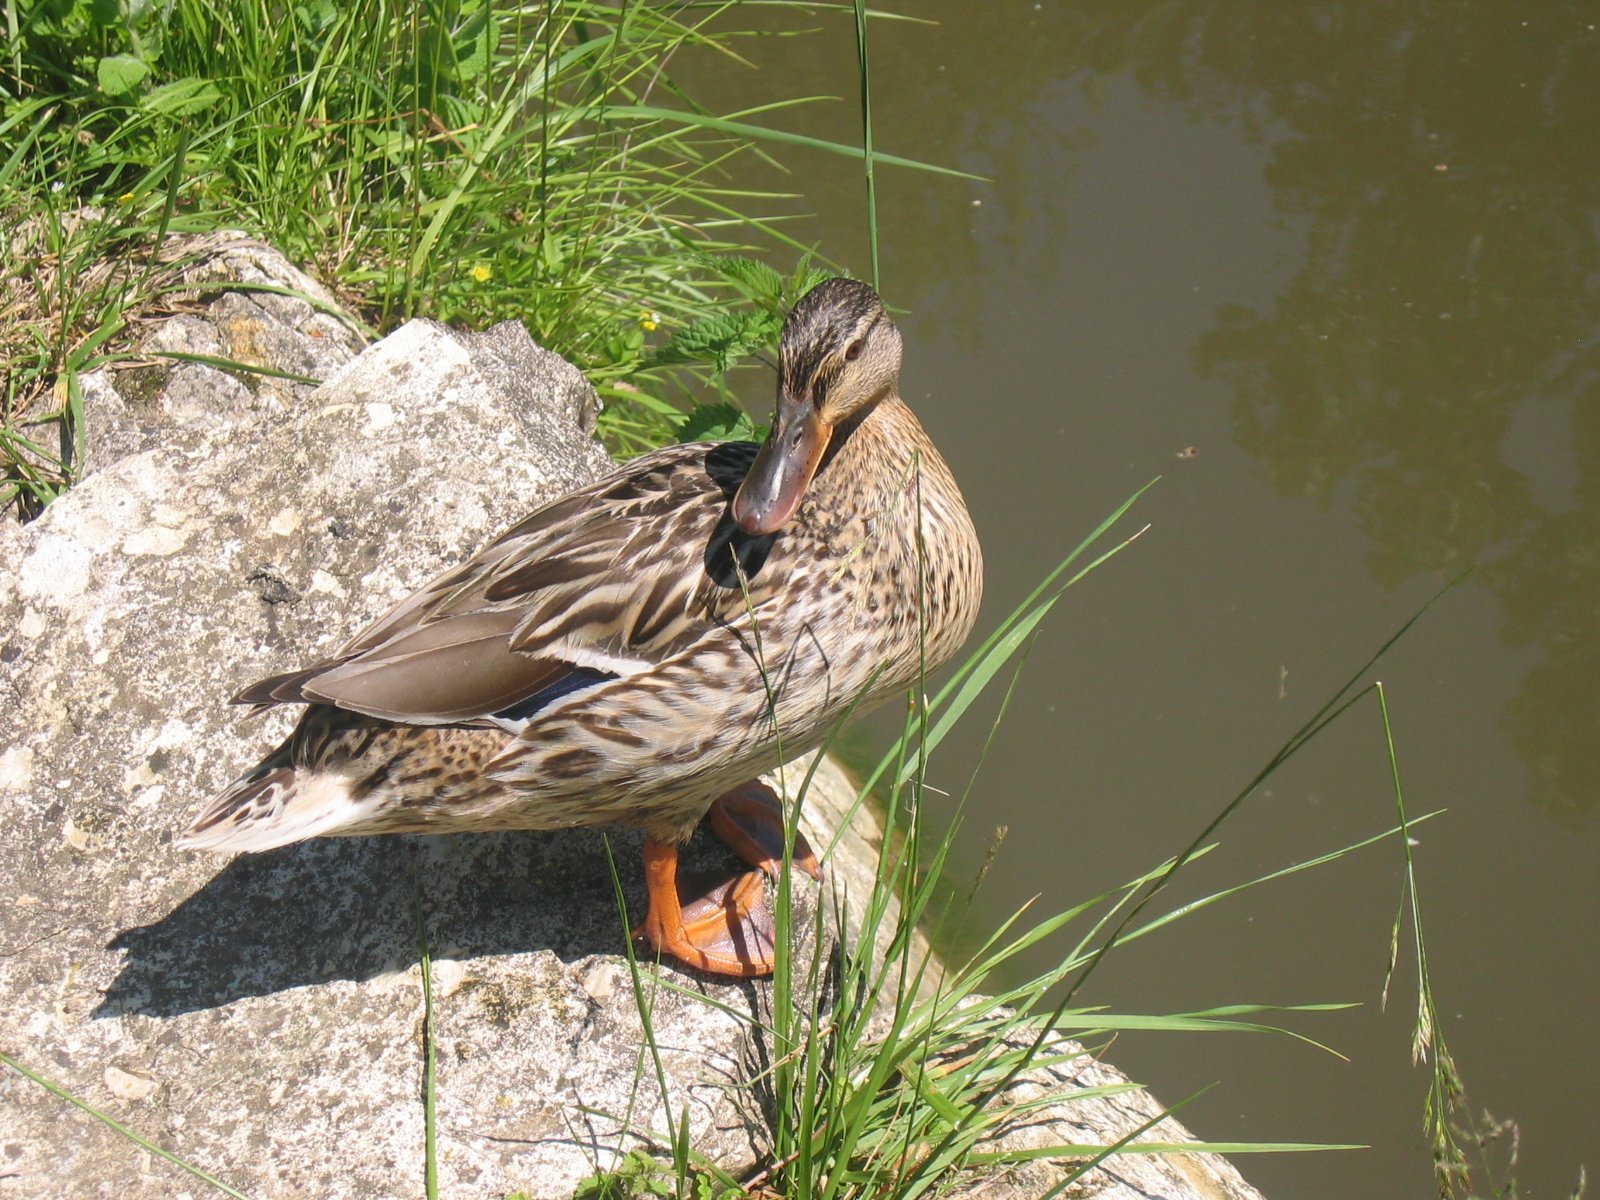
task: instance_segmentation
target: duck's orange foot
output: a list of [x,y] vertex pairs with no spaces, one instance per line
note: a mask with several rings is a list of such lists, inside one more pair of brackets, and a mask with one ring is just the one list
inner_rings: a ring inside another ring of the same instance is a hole
[[761,872],[750,871],[683,905],[677,893],[677,847],[648,838],[643,848],[650,907],[644,922],[634,932],[655,950],[677,958],[691,966],[712,973],[745,978],[771,975],[775,965],[774,929]]
[[[785,826],[781,804],[773,790],[762,782],[755,780],[726,792],[713,803],[709,813],[710,824],[717,836],[752,866],[760,868],[776,879],[780,873],[783,857]],[[791,861],[815,880],[822,880],[822,868],[806,839],[797,830]]]
[[[761,873],[779,876],[783,858],[784,826],[781,806],[773,790],[755,780],[720,796],[709,813],[714,832],[756,870],[748,872],[685,904],[680,897],[677,882],[678,848],[649,838],[643,847],[650,907],[645,920],[635,933],[657,950],[710,973],[749,978],[770,975],[775,967],[775,925]],[[797,836],[791,862],[815,879],[821,879],[822,868],[804,837]]]

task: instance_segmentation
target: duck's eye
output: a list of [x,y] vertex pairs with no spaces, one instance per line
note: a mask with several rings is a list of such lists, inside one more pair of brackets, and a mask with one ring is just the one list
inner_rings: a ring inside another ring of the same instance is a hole
[[859,358],[863,348],[863,340],[858,338],[849,343],[844,352],[844,357],[846,361],[854,361]]

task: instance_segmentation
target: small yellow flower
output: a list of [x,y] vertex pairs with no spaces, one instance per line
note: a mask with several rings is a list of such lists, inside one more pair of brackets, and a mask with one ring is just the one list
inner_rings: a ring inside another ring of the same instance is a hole
[[471,274],[474,280],[480,283],[484,283],[488,281],[492,278],[492,269],[487,265],[483,264],[479,264],[472,267]]
[[118,202],[125,205],[132,203],[135,198],[134,193],[130,192],[122,193],[118,198]]
[[659,313],[651,311],[647,311],[642,313],[639,319],[640,326],[647,332],[655,331],[659,326],[661,318]]

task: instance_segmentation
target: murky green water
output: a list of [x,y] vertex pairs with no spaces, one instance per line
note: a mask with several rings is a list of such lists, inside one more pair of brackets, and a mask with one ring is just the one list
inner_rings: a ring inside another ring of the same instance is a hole
[[[1011,832],[980,899],[992,919],[1037,893],[1049,912],[1104,890],[1182,848],[1295,728],[1443,582],[1470,564],[1475,574],[1429,613],[1384,664],[1410,811],[1450,810],[1417,832],[1429,946],[1446,1033],[1476,1106],[1520,1122],[1523,1196],[1566,1196],[1582,1163],[1600,1170],[1600,820],[1600,162],[1600,6],[1572,3],[943,3],[903,5],[938,25],[874,22],[872,63],[878,148],[985,174],[988,184],[881,171],[883,292],[906,312],[906,391],[959,474],[986,543],[990,625],[1086,532],[1153,474],[1165,477],[1137,509],[1150,533],[1062,602],[1038,648],[971,800],[964,854],[973,870],[997,824]],[[1281,1037],[1123,1036],[1109,1055],[1171,1103],[1220,1080],[1182,1115],[1205,1138],[1368,1142],[1371,1151],[1241,1160],[1244,1173],[1274,1198],[1425,1197],[1433,1189],[1420,1131],[1425,1075],[1407,1065],[1413,990],[1403,967],[1386,1015],[1377,1006],[1402,873],[1393,843],[1199,914],[1109,960],[1083,999],[1124,1011],[1181,1011],[1228,1003],[1360,1000],[1362,1008],[1292,1023],[1350,1057],[1347,1062]],[[1378,712],[1366,703],[1253,798],[1185,888],[1195,895],[1378,832],[1394,817]],[[817,37],[749,46],[759,72],[702,68],[690,83],[714,111],[780,95],[853,95],[857,71],[848,17],[819,12]],[[867,272],[860,168],[840,158],[785,152],[812,221],[795,229],[862,275]],[[860,136],[850,101],[763,119],[843,141]],[[979,727],[935,780],[959,792]],[[753,375],[742,386],[756,409],[771,402]]]

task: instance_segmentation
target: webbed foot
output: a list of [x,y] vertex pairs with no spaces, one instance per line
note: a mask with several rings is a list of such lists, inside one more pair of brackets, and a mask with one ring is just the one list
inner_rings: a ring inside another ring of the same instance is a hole
[[[783,857],[785,826],[781,803],[773,790],[757,779],[725,793],[716,800],[709,811],[709,820],[716,835],[750,865],[759,868],[775,879],[779,876]],[[797,829],[792,859],[794,865],[816,880],[822,880],[822,867],[804,836]]]
[[771,974],[775,966],[773,925],[761,872],[752,870],[683,905],[677,887],[678,848],[649,838],[643,847],[650,906],[644,921],[634,933],[656,949],[704,971],[738,977],[757,977]]
[[[679,896],[677,877],[678,849],[670,844],[647,838],[644,851],[650,910],[636,934],[657,949],[704,971],[738,977],[757,977],[771,974],[775,965],[775,926],[761,872],[777,877],[782,869],[784,834],[782,809],[775,792],[757,780],[724,793],[714,802],[709,815],[714,832],[756,870],[741,875],[686,903]],[[822,867],[803,836],[797,836],[792,863],[816,880],[822,877]]]

